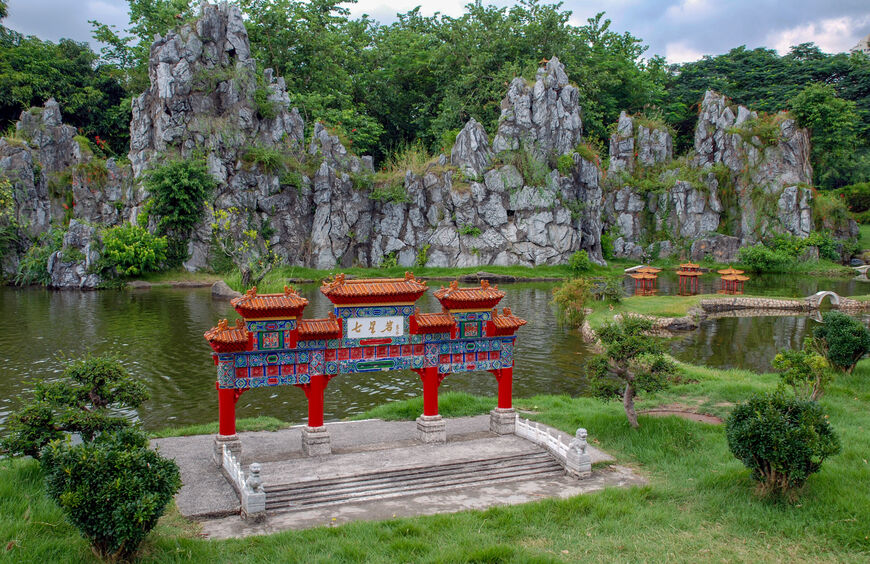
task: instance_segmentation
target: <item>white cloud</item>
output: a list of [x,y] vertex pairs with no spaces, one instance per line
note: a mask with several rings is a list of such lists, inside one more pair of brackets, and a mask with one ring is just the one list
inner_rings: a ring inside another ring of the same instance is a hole
[[812,41],[825,52],[839,52],[846,51],[855,45],[863,35],[860,30],[870,23],[870,16],[856,18],[848,17],[829,18],[783,30],[767,33],[766,44],[774,48],[782,55],[787,53],[791,46]]
[[667,19],[679,21],[696,20],[708,17],[714,10],[712,3],[708,0],[683,0],[679,3],[668,7],[665,13]]
[[665,57],[669,63],[682,63],[701,59],[704,53],[690,46],[688,42],[684,41],[677,42],[670,42],[665,45]]

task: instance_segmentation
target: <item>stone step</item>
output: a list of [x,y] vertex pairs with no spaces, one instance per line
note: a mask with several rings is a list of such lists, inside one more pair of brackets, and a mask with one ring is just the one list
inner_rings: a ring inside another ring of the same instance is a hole
[[327,484],[315,483],[306,488],[283,489],[266,489],[269,499],[291,499],[302,501],[323,496],[335,497],[349,493],[414,486],[424,483],[437,483],[445,480],[454,482],[466,476],[470,478],[482,475],[503,474],[510,471],[521,471],[536,468],[548,469],[553,465],[547,454],[539,459],[526,461],[513,461],[495,466],[471,464],[460,470],[451,470],[432,472],[407,471],[403,473],[390,472],[389,476],[371,476],[367,478],[353,479],[347,481]]
[[517,461],[531,461],[549,458],[549,454],[544,450],[527,451],[510,455],[460,461],[422,466],[410,466],[330,478],[303,480],[297,482],[273,484],[265,483],[264,488],[267,493],[280,490],[285,491],[303,490],[308,492],[316,485],[325,487],[337,484],[347,484],[353,482],[370,481],[389,478],[393,476],[406,476],[412,473],[421,477],[432,474],[437,474],[459,470],[467,471],[472,468],[479,468],[489,466],[499,466],[513,463]]
[[432,493],[459,488],[540,478],[561,476],[565,473],[561,465],[546,452],[500,458],[372,473],[353,477],[310,481],[304,484],[277,486],[267,486],[267,511],[284,512],[304,510],[333,505]]

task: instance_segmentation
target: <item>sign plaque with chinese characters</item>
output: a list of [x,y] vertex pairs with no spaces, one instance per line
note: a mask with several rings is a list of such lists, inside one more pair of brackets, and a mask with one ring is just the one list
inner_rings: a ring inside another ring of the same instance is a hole
[[389,316],[387,317],[356,317],[348,318],[346,323],[347,331],[348,338],[360,339],[383,337],[396,337],[404,335],[404,317],[400,316]]

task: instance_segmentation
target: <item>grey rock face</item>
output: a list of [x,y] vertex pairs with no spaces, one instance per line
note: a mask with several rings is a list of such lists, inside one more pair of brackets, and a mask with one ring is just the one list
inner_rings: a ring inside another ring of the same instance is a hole
[[74,219],[70,223],[67,231],[64,236],[62,249],[52,254],[49,259],[47,267],[51,278],[50,286],[57,288],[72,289],[96,289],[102,280],[98,275],[89,272],[96,264],[100,257],[99,249],[101,245],[94,227],[81,223]]
[[470,177],[477,177],[490,166],[492,159],[492,151],[490,147],[485,129],[472,117],[457,136],[450,157],[451,164],[458,167]]
[[[812,172],[809,163],[809,140],[807,132],[796,127],[794,121],[784,116],[769,117],[779,126],[779,135],[774,142],[751,136],[758,126],[758,115],[744,107],[730,105],[724,96],[708,90],[704,98],[695,132],[694,153],[682,169],[662,172],[658,180],[668,186],[666,190],[641,197],[628,186],[620,186],[620,176],[612,176],[615,184],[606,199],[605,213],[609,224],[618,228],[626,243],[640,243],[648,233],[665,230],[669,235],[685,241],[696,241],[704,250],[710,246],[707,237],[726,225],[743,246],[755,243],[761,233],[784,232],[805,238],[812,229],[811,192],[798,184],[811,182]],[[623,113],[611,138],[611,171],[634,171],[637,166],[649,166],[670,161],[672,146],[667,132],[638,128],[631,118]],[[636,253],[633,248],[623,245],[622,253]],[[724,167],[725,179],[721,168],[712,174],[713,165]],[[701,178],[690,182],[676,178]],[[734,258],[734,254],[723,251],[722,255]],[[720,180],[729,183],[720,187]]]
[[635,162],[647,167],[672,160],[673,154],[673,142],[670,134],[666,129],[652,128],[635,124],[634,119],[624,111],[620,113],[616,130],[610,137],[610,172],[633,171],[635,167]]
[[570,84],[563,65],[555,57],[537,70],[536,83],[530,84],[518,76],[510,84],[507,95],[502,103],[498,130],[493,142],[493,149],[496,153],[515,150],[523,146],[541,155],[569,153],[581,139],[582,124],[580,114],[578,89]]
[[740,238],[719,234],[715,234],[708,237],[696,240],[692,245],[691,250],[691,260],[695,261],[699,261],[711,258],[715,261],[721,263],[728,263],[736,261],[741,243]]

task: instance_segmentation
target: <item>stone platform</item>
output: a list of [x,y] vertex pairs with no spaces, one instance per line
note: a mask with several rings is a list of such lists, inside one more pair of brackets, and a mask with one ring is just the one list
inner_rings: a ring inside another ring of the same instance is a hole
[[[490,431],[490,416],[445,419],[447,443],[427,444],[417,439],[416,421],[388,422],[379,420],[327,423],[332,443],[332,455],[305,456],[302,446],[302,426],[274,432],[239,432],[242,447],[242,464],[245,469],[254,461],[262,465],[261,475],[267,495],[267,519],[258,523],[240,519],[238,496],[212,461],[213,435],[160,439],[153,441],[163,455],[175,458],[181,469],[183,487],[175,499],[182,515],[203,521],[204,534],[217,539],[343,523],[356,520],[374,520],[484,508],[496,505],[517,504],[549,497],[568,497],[610,486],[636,485],[645,481],[625,467],[613,466],[595,470],[590,478],[580,480],[567,476],[564,470],[545,449],[515,435],[498,435]],[[611,456],[589,446],[592,463],[612,461]],[[572,437],[561,432],[566,441]]]

